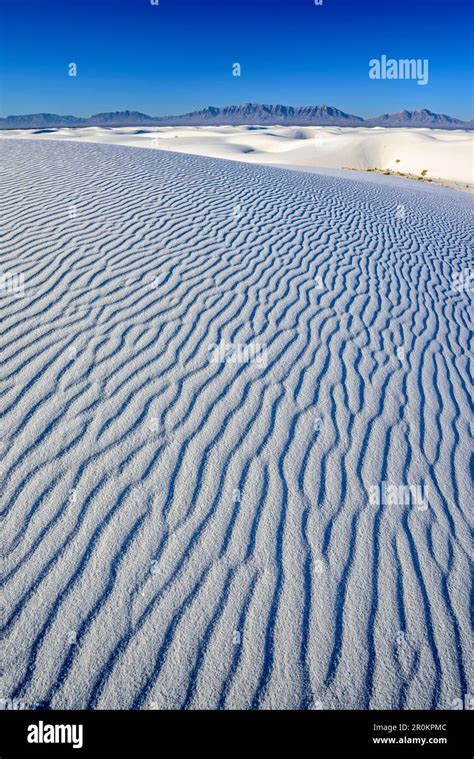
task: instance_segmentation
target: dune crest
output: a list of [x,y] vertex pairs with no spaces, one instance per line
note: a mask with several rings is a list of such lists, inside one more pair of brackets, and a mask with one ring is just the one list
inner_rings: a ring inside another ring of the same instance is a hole
[[81,128],[63,128],[52,130],[12,130],[0,132],[0,138],[46,139],[86,141],[180,152],[249,162],[311,169],[326,168],[385,171],[443,184],[459,189],[472,191],[474,187],[474,133],[464,130],[348,127],[234,126],[152,127],[145,130],[132,127],[112,128],[93,127]]

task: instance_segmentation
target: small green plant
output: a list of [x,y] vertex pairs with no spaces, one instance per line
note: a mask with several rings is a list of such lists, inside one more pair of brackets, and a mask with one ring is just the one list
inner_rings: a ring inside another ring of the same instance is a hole
[[423,169],[420,173],[422,177],[425,177],[428,171],[427,169]]

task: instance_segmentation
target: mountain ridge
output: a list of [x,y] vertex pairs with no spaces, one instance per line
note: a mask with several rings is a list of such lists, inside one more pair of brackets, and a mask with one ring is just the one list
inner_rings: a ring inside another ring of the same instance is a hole
[[68,127],[101,126],[166,126],[245,125],[344,126],[432,128],[453,129],[474,129],[474,120],[464,121],[445,114],[435,113],[426,108],[387,113],[367,120],[353,114],[349,114],[333,106],[326,105],[290,106],[279,104],[246,103],[239,105],[232,105],[221,107],[211,105],[199,110],[179,115],[154,117],[138,111],[121,111],[97,113],[89,117],[80,117],[47,113],[8,116],[0,119],[0,129],[34,129]]

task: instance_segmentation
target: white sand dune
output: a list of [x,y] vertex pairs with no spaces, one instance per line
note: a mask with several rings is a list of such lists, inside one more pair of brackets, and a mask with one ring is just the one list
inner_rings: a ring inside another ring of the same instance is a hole
[[289,127],[221,126],[217,127],[144,127],[106,128],[98,127],[3,131],[0,137],[19,137],[27,139],[54,139],[97,142],[174,151],[247,162],[297,167],[367,169],[389,170],[419,176],[423,171],[428,179],[442,182],[460,189],[472,189],[474,185],[474,132],[463,130],[410,129],[404,128]]
[[[94,144],[10,139],[2,142],[2,271],[1,316],[3,482],[2,493],[4,693],[6,699],[56,708],[448,708],[469,692],[469,453],[471,401],[468,359],[472,297],[466,274],[472,267],[469,196],[441,188],[368,176],[334,177],[182,154]],[[271,160],[284,154],[284,130],[273,130],[279,135]],[[304,146],[307,128],[286,138]]]

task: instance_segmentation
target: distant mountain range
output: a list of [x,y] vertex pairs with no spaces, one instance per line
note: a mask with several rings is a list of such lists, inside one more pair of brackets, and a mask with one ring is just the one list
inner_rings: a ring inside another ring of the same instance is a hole
[[221,108],[212,106],[182,115],[155,117],[135,111],[110,112],[95,114],[88,118],[43,113],[0,118],[0,129],[46,129],[60,127],[100,126],[104,127],[139,126],[234,125],[283,125],[342,126],[435,128],[448,129],[474,129],[474,120],[465,122],[445,114],[438,114],[425,109],[411,111],[405,110],[395,113],[389,113],[370,119],[364,119],[358,116],[346,113],[334,107],[321,105],[295,107],[282,105],[268,105],[250,103],[242,105],[232,105]]
[[167,117],[166,120],[176,124],[229,124],[233,125],[248,124],[262,125],[269,124],[300,125],[320,125],[331,124],[335,125],[360,126],[364,125],[364,120],[357,116],[349,114],[331,106],[321,105],[295,107],[282,105],[266,105],[250,103],[243,105],[233,105],[220,108],[211,106],[201,110],[178,116]]

